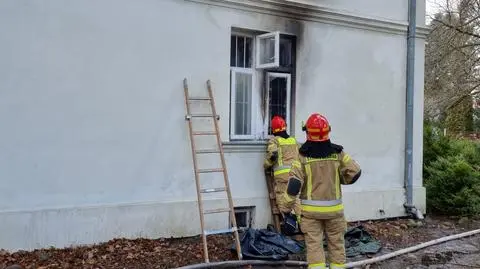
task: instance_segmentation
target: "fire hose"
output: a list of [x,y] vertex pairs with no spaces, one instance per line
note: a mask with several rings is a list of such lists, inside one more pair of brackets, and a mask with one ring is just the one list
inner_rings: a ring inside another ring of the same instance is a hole
[[[360,268],[366,265],[381,262],[401,255],[419,250],[437,244],[474,235],[480,233],[480,229],[470,231],[440,238],[426,242],[410,247],[402,249],[380,256],[369,259],[347,263],[344,268]],[[287,268],[307,268],[307,263],[303,261],[278,261],[248,260],[241,260],[239,261],[231,261],[208,263],[196,264],[177,268],[180,269],[193,269],[216,268],[237,268],[241,266],[273,266],[271,267],[280,266]]]

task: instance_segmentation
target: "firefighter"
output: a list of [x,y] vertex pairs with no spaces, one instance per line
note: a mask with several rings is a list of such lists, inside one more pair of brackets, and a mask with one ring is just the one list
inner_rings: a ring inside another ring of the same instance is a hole
[[293,162],[283,201],[287,202],[285,207],[292,207],[298,194],[300,194],[301,204],[301,229],[305,236],[307,255],[308,269],[326,269],[326,260],[323,248],[323,237],[325,232],[327,239],[329,269],[345,268],[346,258],[344,242],[344,235],[347,224],[344,215],[344,207],[342,201],[341,185],[349,185],[355,183],[361,175],[360,166],[344,151],[342,146],[331,143],[329,136],[331,128],[326,118],[318,113],[313,113],[308,119],[303,129],[307,135],[307,140],[299,149],[299,160]]
[[278,209],[283,213],[284,223],[289,227],[281,226],[287,230],[283,233],[290,234],[294,233],[297,217],[295,216],[300,214],[300,199],[297,197],[292,210],[285,206],[286,202],[282,202],[287,185],[292,162],[298,159],[298,143],[294,137],[290,137],[286,131],[286,122],[281,116],[274,116],[271,121],[271,126],[273,137],[268,142],[266,156],[264,162],[264,168],[267,170],[273,168],[273,175],[274,181],[273,185]]

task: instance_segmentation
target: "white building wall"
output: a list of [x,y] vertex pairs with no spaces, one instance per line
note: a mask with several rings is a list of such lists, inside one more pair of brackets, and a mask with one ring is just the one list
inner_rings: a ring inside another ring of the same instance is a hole
[[[303,3],[308,4],[322,6],[323,8],[353,14],[369,17],[378,18],[383,20],[404,22],[408,20],[408,5],[409,1],[397,0],[388,0],[388,4],[383,0],[360,0],[356,1],[344,0],[329,1],[319,0],[293,0],[289,2]],[[416,2],[417,10],[417,24],[421,26],[425,24],[425,12],[426,0],[421,0]]]
[[[357,184],[345,188],[346,214],[351,221],[403,215],[404,192],[403,187],[406,42],[406,22],[393,23],[338,15],[343,21],[329,24],[334,19],[321,17],[319,9],[297,21],[293,16],[281,17],[282,9],[260,1],[245,1],[244,5],[228,7],[225,1],[211,1],[211,5],[179,0],[31,1],[0,0],[0,229],[0,249],[22,249],[95,243],[118,237],[153,237],[194,235],[200,232],[188,131],[184,118],[185,113],[182,80],[188,78],[192,95],[206,94],[205,81],[211,79],[221,122],[221,137],[228,141],[230,30],[234,27],[290,33],[298,36],[295,135],[302,141],[300,121],[315,111],[325,113],[333,125],[332,139],[343,146],[363,167],[363,176]],[[264,145],[240,145],[226,142],[225,147],[232,192],[237,206],[256,206],[255,225],[262,228],[269,222],[270,213],[262,167]],[[425,197],[421,176],[423,96],[423,39],[417,39],[414,159],[415,195],[418,207],[425,209]],[[368,16],[385,14],[392,20],[406,20],[406,8],[397,1],[388,11],[372,9],[375,1],[362,1],[371,3]],[[209,220],[211,226],[222,228],[227,224],[227,216]],[[344,0],[333,8],[349,7]],[[350,11],[358,11],[363,5],[355,4]],[[220,203],[213,199],[207,206]],[[248,6],[262,4],[262,8]],[[348,20],[356,20],[355,27]]]

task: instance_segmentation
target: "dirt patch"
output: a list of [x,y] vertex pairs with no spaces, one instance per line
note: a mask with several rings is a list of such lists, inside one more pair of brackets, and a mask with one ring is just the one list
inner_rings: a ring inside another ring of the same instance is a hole
[[[480,235],[473,236],[451,241],[436,245],[414,252],[399,256],[389,260],[371,266],[370,269],[402,269],[409,268],[413,269],[456,268],[480,268]],[[403,234],[405,237],[395,240],[398,236],[391,237],[388,233],[385,235],[377,234],[377,237],[386,245],[391,246],[385,248],[381,254],[383,254],[403,248],[449,235],[461,233],[480,228],[480,221],[474,219],[458,218],[434,217],[436,218],[427,218],[423,226],[419,227],[410,228],[407,233]],[[404,224],[405,220],[386,223],[381,223],[382,227],[386,226],[389,227],[393,225]]]
[[367,230],[377,239],[381,241],[383,246],[384,251],[400,249],[445,236],[459,233],[480,228],[480,221],[475,219],[446,217],[428,217],[423,221],[414,221],[410,219],[400,219],[380,221],[371,221],[362,223]]
[[[138,239],[134,240],[116,239],[105,243],[92,246],[60,249],[42,249],[29,252],[23,251],[11,253],[0,251],[0,268],[4,268],[10,265],[17,264],[21,265],[26,269],[57,269],[61,268],[114,269],[144,269],[175,268],[181,266],[203,262],[203,248],[200,236],[191,238],[169,239]],[[381,241],[383,246],[382,253],[388,252],[427,241],[447,235],[480,228],[480,221],[476,220],[434,217],[436,218],[427,218],[422,224],[405,219],[351,223],[351,225],[363,224],[368,232]],[[230,235],[208,236],[210,261],[219,261],[236,259],[235,254],[229,250],[234,240]]]
[[449,268],[453,269],[458,268],[480,268],[480,235],[476,235],[469,237],[450,241],[413,252],[404,255],[398,256],[394,258],[371,266],[370,269],[402,269],[409,268],[414,269],[427,268],[431,269],[438,268]]
[[[193,238],[171,239],[158,239],[154,240],[144,239],[129,240],[125,239],[116,239],[105,243],[87,247],[80,247],[61,249],[42,249],[29,252],[21,251],[13,253],[8,253],[4,251],[0,252],[0,268],[4,268],[8,265],[17,264],[21,265],[26,269],[45,269],[70,268],[75,269],[79,268],[98,269],[146,269],[173,268],[189,264],[199,263],[203,262],[203,246],[199,237]],[[233,259],[236,257],[228,250],[233,242],[232,237],[226,236],[208,236],[210,261],[220,261]]]

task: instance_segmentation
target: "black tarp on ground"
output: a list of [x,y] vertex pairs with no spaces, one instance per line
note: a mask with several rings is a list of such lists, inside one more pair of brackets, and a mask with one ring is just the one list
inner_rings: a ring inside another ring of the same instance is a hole
[[[244,259],[269,260],[287,260],[289,257],[298,255],[304,253],[304,242],[299,242],[284,236],[281,234],[271,229],[248,229],[241,233],[240,237],[242,252]],[[379,252],[381,248],[380,242],[376,240],[365,230],[363,226],[358,226],[356,227],[349,228],[345,234],[345,244],[347,257],[351,258],[360,255],[371,254],[375,254]],[[236,251],[235,243],[230,250]],[[323,244],[326,250],[326,240]]]
[[345,242],[346,256],[350,258],[355,257],[361,255],[372,255],[378,253],[381,249],[381,242],[377,240],[366,231],[363,226],[359,225],[359,226],[349,228],[345,234]]
[[[242,250],[243,259],[268,260],[287,260],[289,255],[294,254],[302,253],[304,249],[304,245],[300,242],[290,239],[275,231],[267,229],[262,229],[258,230],[254,229],[247,229],[246,231],[240,234],[240,243]],[[236,252],[236,247],[234,243],[231,250]]]

